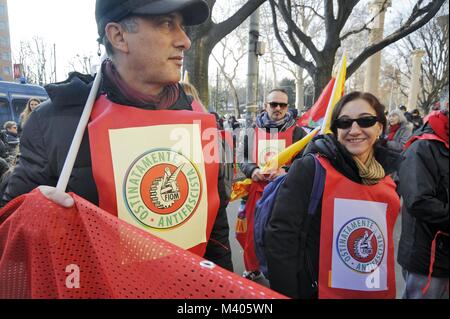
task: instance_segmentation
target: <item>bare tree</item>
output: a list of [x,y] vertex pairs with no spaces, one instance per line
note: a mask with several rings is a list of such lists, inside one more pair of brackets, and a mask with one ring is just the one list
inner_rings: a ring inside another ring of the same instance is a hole
[[[333,67],[338,50],[344,40],[357,34],[368,30],[370,23],[375,19],[375,15],[362,25],[348,29],[344,28],[359,0],[339,0],[333,1],[323,0],[323,14],[305,5],[305,10],[311,10],[321,20],[325,30],[325,37],[316,41],[297,24],[295,17],[295,7],[291,0],[269,0],[271,5],[275,34],[289,59],[306,70],[314,80],[314,84],[317,92],[322,90],[331,77]],[[351,76],[362,64],[367,58],[391,44],[401,39],[422,27],[435,16],[446,0],[434,0],[427,3],[423,0],[417,0],[409,16],[403,24],[379,42],[365,47],[352,61],[347,70],[347,77]],[[300,44],[304,45],[307,49],[310,59],[301,52]],[[381,11],[386,10],[387,0],[382,5]],[[280,17],[284,22],[284,26],[279,24]],[[323,46],[320,50],[318,45]]]
[[53,71],[54,67],[53,62],[54,61],[53,56],[54,52],[51,48],[41,37],[36,36],[30,41],[21,41],[20,44],[19,51],[15,55],[15,60],[19,63],[23,65],[24,71],[24,75],[29,83],[35,83],[40,85],[44,85],[55,81],[55,74]]
[[237,89],[235,83],[238,68],[241,60],[246,55],[245,44],[247,40],[245,36],[243,37],[237,37],[237,45],[229,46],[229,37],[226,37],[219,43],[221,55],[218,59],[214,53],[212,55],[219,67],[220,71],[224,77],[226,81],[231,92],[232,97],[234,106],[234,113],[237,119],[240,117],[239,103],[239,99]]
[[[189,73],[192,84],[198,89],[201,99],[205,105],[209,105],[208,80],[208,65],[209,57],[215,45],[236,28],[260,6],[266,0],[247,0],[235,13],[225,20],[219,23],[213,22],[211,14],[206,22],[198,26],[188,27],[187,31],[192,42],[191,49],[186,52],[185,64],[185,68]],[[212,13],[217,0],[206,0]]]
[[[265,59],[268,60],[272,67],[272,71],[274,75],[273,87],[277,87],[278,83],[276,76],[276,67],[278,66],[289,72],[295,80],[296,89],[295,92],[295,106],[300,112],[304,107],[304,100],[305,86],[304,84],[309,75],[305,73],[303,68],[289,60],[281,47],[277,44],[274,32],[273,31],[272,14],[269,5],[268,10],[262,10],[262,19],[264,27],[263,32],[267,42],[268,54]],[[310,33],[313,37],[317,35],[321,27],[320,25],[311,23],[316,19],[316,13],[322,6],[321,2],[310,0],[297,0],[293,6],[293,10],[294,14],[293,18],[300,27],[306,32]],[[307,55],[307,47],[300,43],[300,51],[303,56]],[[263,6],[264,9],[267,7]]]
[[31,51],[32,53],[31,60],[35,67],[37,75],[37,80],[39,85],[44,85],[48,83],[54,82],[54,72],[52,72],[53,67],[52,63],[53,59],[53,51],[49,47],[47,43],[45,43],[43,39],[35,35],[32,40]]
[[34,71],[31,67],[31,63],[29,63],[30,57],[32,54],[30,46],[28,42],[20,41],[19,48],[17,52],[15,52],[14,57],[14,62],[15,64],[19,64],[23,66],[23,74],[22,74],[27,81],[28,83],[32,83],[33,84],[37,83],[37,77]]
[[70,71],[77,71],[81,73],[88,74],[90,74],[92,70],[93,62],[93,58],[92,54],[76,54],[68,63],[68,65],[70,69]]
[[399,57],[396,62],[396,67],[402,75],[404,81],[400,81],[398,77],[393,79],[399,87],[401,93],[406,97],[408,96],[409,84],[411,80],[411,68],[410,61],[412,52],[417,49],[423,49],[426,53],[422,60],[421,89],[418,99],[419,106],[426,114],[433,104],[439,101],[441,91],[449,85],[449,69],[448,22],[445,26],[440,26],[437,18],[434,18],[423,28],[407,37],[395,47],[395,55]]

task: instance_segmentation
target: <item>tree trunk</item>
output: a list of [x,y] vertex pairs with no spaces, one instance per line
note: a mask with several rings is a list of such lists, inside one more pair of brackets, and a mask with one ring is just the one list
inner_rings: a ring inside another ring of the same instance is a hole
[[275,60],[274,55],[272,50],[270,53],[271,62],[272,74],[273,75],[272,82],[272,89],[277,88],[278,86],[277,72],[276,71]]
[[212,51],[207,43],[207,38],[202,37],[192,42],[192,46],[190,50],[186,52],[185,67],[189,75],[189,79],[192,85],[197,88],[201,100],[205,107],[209,108],[209,89],[208,84],[209,66],[208,68],[209,56]]
[[313,77],[314,81],[314,85],[316,94],[315,93],[314,103],[318,99],[323,90],[326,86],[332,77],[333,63],[331,60],[328,64],[317,68],[317,70],[315,76]]
[[231,82],[230,84],[230,88],[232,89],[232,94],[235,107],[234,114],[236,118],[236,119],[240,118],[239,101],[239,100],[236,88],[234,86]]
[[297,66],[296,71],[296,97],[295,106],[299,113],[304,109],[304,87],[303,70],[304,69],[299,66]]
[[[208,69],[209,57],[215,45],[236,28],[260,6],[265,0],[248,0],[238,11],[226,20],[217,24],[212,22],[211,15],[205,23],[197,26],[187,27],[187,32],[192,42],[191,49],[186,52],[186,56],[184,60],[185,68],[189,73],[191,83],[195,86],[199,93],[201,99],[205,106],[209,105]],[[212,13],[216,1],[214,0],[206,0]]]

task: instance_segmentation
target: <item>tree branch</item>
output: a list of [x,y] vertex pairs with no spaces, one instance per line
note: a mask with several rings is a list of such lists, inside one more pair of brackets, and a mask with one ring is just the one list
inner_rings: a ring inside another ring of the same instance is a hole
[[316,11],[316,9],[311,6],[302,4],[300,5],[294,5],[294,7],[299,8],[306,8],[310,10],[318,17],[323,20],[325,20],[325,17]]
[[[289,17],[289,12],[283,0],[279,1],[279,10],[287,26],[289,31],[292,31],[305,46],[314,59],[315,60],[320,58],[320,54],[319,51],[312,41],[311,37],[307,36],[304,32],[303,33],[293,20]],[[272,4],[275,0],[270,0]],[[295,39],[293,43],[296,43]]]
[[350,31],[344,35],[340,38],[341,42],[343,41],[351,35],[360,33],[361,32],[365,30],[371,31],[370,30],[368,27],[368,25],[372,23],[380,14],[386,10],[387,0],[385,0],[385,1],[382,6],[382,7],[379,12],[378,12],[367,22],[359,29]]
[[[338,31],[338,35],[339,35],[344,26],[353,10],[353,9],[360,0],[338,0],[339,5],[338,10],[338,12],[336,22],[336,27]],[[385,0],[385,4],[386,2],[388,0]]]
[[275,32],[275,36],[282,47],[288,58],[293,62],[301,66],[308,71],[312,78],[315,72],[315,68],[314,64],[306,60],[300,52],[298,51],[296,55],[293,55],[287,47],[282,38],[279,31],[278,23],[277,19],[276,8],[277,4],[274,0],[270,0],[270,4],[272,12],[274,30]]
[[216,43],[224,37],[231,31],[235,29],[246,19],[258,8],[267,0],[248,0],[245,4],[228,19],[218,24],[212,23],[212,27],[209,31],[212,39],[217,39]]
[[[446,0],[434,0],[422,9],[417,9],[417,4],[414,8],[410,18],[409,17],[408,22],[403,25],[397,30],[388,36],[378,43],[370,46],[365,49],[350,65],[347,70],[347,77],[351,76],[362,64],[367,58],[389,45],[410,34],[425,25],[430,19],[434,17],[441,7]],[[412,16],[417,17],[424,15],[420,20],[415,23],[410,23],[416,20],[411,19]],[[419,10],[421,13],[419,16],[417,13]]]

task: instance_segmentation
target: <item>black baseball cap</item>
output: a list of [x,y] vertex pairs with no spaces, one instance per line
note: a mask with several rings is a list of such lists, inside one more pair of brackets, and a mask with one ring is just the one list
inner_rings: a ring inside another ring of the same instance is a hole
[[118,22],[132,14],[164,15],[174,12],[180,12],[183,17],[185,25],[189,26],[203,23],[209,16],[209,8],[206,2],[202,0],[96,0],[96,12],[95,12],[98,30],[98,32],[101,40],[105,33],[105,26],[110,22]]

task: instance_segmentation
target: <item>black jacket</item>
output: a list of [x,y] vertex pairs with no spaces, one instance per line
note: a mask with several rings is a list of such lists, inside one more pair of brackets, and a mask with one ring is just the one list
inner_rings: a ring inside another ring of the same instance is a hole
[[[399,185],[398,190],[403,199],[402,230],[399,246],[399,251],[397,259],[399,264],[408,271],[428,276],[430,261],[430,256],[432,241],[438,231],[449,232],[449,151],[442,142],[427,140],[415,140],[404,153],[405,159],[399,170]],[[436,246],[436,257],[432,276],[449,278],[449,236],[438,236]],[[414,133],[420,136],[424,133],[433,133],[432,129],[427,124]]]
[[[293,298],[309,299],[318,297],[317,283],[318,279],[321,218],[322,202],[321,200],[308,226],[305,226],[314,177],[315,167],[315,160],[310,156],[304,156],[310,153],[314,154],[318,153],[327,158],[338,171],[351,180],[358,183],[362,183],[357,167],[350,153],[331,135],[316,137],[308,146],[302,158],[296,160],[291,166],[285,181],[280,188],[273,208],[271,217],[266,229],[265,238],[266,252],[271,288]],[[401,157],[398,153],[377,145],[374,153],[375,157],[384,168],[387,176],[397,169]],[[307,231],[307,239],[305,244],[300,242],[301,232]],[[305,260],[300,260],[300,249],[302,245],[306,246],[303,256]]]
[[[32,113],[23,131],[21,139],[21,155],[18,163],[10,177],[2,199],[3,205],[12,199],[31,190],[40,185],[46,185],[55,186],[62,169],[74,134],[93,81],[93,77],[72,72],[67,80],[61,83],[49,85],[46,89],[50,98]],[[225,177],[225,169],[221,166],[218,186],[220,198],[220,207],[207,249],[205,257],[225,268],[232,269],[231,254],[229,242],[229,227],[226,212],[226,208],[229,198]],[[67,192],[73,192],[95,204],[98,205],[98,194],[93,176],[88,132],[87,128],[67,187]],[[105,76],[100,91],[106,93],[109,99],[120,104],[130,105],[146,109],[154,109],[153,107],[143,105],[137,106],[124,99],[120,93]],[[192,100],[180,87],[180,97],[169,110],[192,110],[191,105]]]
[[6,136],[3,131],[0,131],[0,157],[4,159],[7,159],[9,155],[9,149],[7,145],[6,138]]
[[[253,157],[254,140],[254,136],[256,129],[256,125],[252,128],[248,129],[242,129],[241,132],[239,144],[237,152],[237,159],[238,165],[240,169],[244,174],[247,178],[251,178],[253,171],[260,167],[254,162]],[[293,132],[292,141],[294,143],[306,136],[307,134],[300,126],[296,126]],[[283,126],[276,129],[281,132],[285,131],[294,125],[296,125],[296,121],[292,121],[292,125]],[[266,130],[270,133],[270,128]]]

